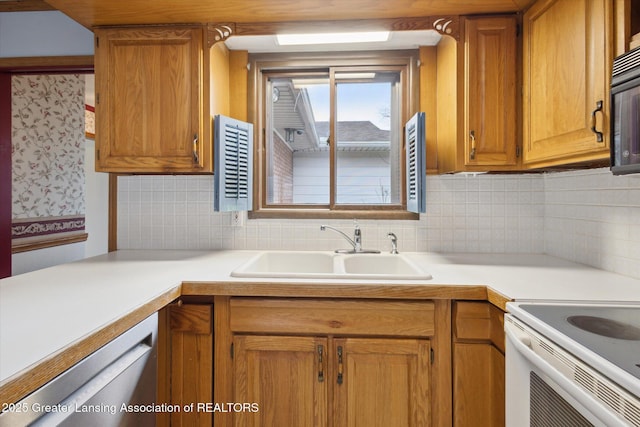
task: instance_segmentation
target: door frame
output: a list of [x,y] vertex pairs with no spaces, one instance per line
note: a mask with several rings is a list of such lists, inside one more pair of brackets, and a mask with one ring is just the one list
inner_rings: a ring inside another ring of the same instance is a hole
[[12,165],[11,116],[11,77],[16,74],[53,73],[83,73],[94,72],[94,56],[64,56],[9,58],[0,58],[0,278],[11,276],[11,268],[12,248],[11,241],[12,203]]

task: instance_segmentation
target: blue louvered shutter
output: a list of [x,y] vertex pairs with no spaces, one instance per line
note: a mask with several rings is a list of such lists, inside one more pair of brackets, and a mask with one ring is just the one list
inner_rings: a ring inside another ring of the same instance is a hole
[[253,159],[253,125],[248,123],[220,115],[214,117],[214,157],[215,161],[214,168],[214,211],[246,211],[252,209]]
[[416,213],[422,213],[426,212],[426,159],[425,155],[426,149],[425,118],[425,112],[418,112],[405,125],[406,172],[407,204],[407,210]]

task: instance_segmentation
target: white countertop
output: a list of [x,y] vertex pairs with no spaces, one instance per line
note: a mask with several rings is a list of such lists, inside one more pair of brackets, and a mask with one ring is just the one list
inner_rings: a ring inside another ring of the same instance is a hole
[[[43,359],[96,331],[103,328],[148,302],[185,282],[261,282],[259,279],[234,278],[229,275],[231,271],[257,253],[257,251],[119,251],[113,253],[0,280],[0,386],[15,376],[39,363]],[[596,269],[545,255],[404,253],[409,258],[431,274],[433,279],[425,281],[393,281],[392,285],[486,285],[498,293],[515,300],[544,300],[640,302],[640,280]],[[302,280],[269,279],[268,282],[298,282]],[[369,280],[352,280],[353,284],[376,283]]]

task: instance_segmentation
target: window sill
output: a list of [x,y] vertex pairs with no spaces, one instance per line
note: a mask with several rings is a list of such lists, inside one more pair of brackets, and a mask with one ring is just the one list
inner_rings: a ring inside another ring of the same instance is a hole
[[419,220],[419,214],[398,210],[345,210],[311,209],[270,208],[251,211],[248,212],[248,219],[260,219],[264,218],[275,219],[364,219],[389,220]]

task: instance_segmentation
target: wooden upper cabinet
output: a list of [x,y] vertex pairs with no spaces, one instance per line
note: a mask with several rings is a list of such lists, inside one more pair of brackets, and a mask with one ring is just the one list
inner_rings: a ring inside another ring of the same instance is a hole
[[529,167],[544,167],[584,162],[607,161],[609,157],[609,102],[608,95],[612,58],[612,2],[608,0],[539,0],[524,15],[523,32],[523,115],[524,163]]
[[489,171],[514,170],[519,167],[517,130],[518,116],[516,106],[517,58],[517,22],[515,16],[489,16],[464,19],[464,41],[457,42],[450,37],[443,37],[437,47],[437,138],[438,172],[443,173],[463,171]]
[[513,166],[517,164],[516,151],[517,147],[516,80],[516,17],[504,17],[474,18],[465,20],[465,89],[466,115],[464,135],[466,139],[464,146],[465,165]]
[[198,173],[212,171],[212,159],[211,122],[209,108],[209,51],[205,44],[206,30],[201,27],[132,27],[132,28],[95,29],[96,111],[96,170],[107,172],[173,173],[177,172]]

